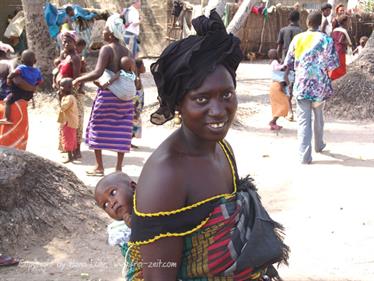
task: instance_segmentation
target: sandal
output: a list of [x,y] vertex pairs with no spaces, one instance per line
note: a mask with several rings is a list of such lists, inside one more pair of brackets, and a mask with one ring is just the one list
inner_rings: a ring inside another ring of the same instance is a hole
[[14,123],[5,119],[1,119],[0,121],[0,125],[11,125]]
[[275,130],[279,130],[283,128],[283,127],[276,124],[269,124],[270,126],[270,130],[273,130],[271,131]]
[[103,177],[104,175],[104,171],[96,170],[88,170],[90,171],[86,171],[86,175],[88,176],[92,176]]
[[15,259],[14,258],[9,256],[1,255],[0,258],[0,266],[15,266],[19,264],[19,261]]

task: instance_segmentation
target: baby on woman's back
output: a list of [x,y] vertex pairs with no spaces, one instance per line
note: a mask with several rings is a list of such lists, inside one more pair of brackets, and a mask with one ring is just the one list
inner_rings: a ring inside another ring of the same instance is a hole
[[101,81],[94,81],[95,85],[102,89],[106,89],[122,76],[129,75],[134,75],[134,81],[135,79],[135,75],[136,67],[135,63],[133,59],[127,56],[125,56],[121,58],[120,63],[120,70],[113,75],[109,80],[104,82],[100,80]]

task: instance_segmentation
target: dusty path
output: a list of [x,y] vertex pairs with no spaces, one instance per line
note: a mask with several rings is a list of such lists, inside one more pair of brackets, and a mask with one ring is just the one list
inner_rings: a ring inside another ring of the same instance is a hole
[[[352,280],[370,281],[374,280],[374,204],[372,204],[374,171],[374,123],[345,122],[328,119],[326,123],[326,134],[327,148],[323,154],[314,154],[313,164],[305,166],[297,164],[296,124],[281,119],[279,124],[285,127],[278,133],[271,132],[267,127],[270,117],[270,108],[268,104],[269,68],[267,64],[241,64],[238,73],[238,91],[240,106],[238,113],[240,122],[227,136],[236,154],[240,175],[244,176],[249,173],[254,177],[264,202],[273,217],[286,226],[287,242],[292,249],[289,267],[281,267],[280,271],[285,280],[301,281],[306,280]],[[98,226],[89,236],[79,236],[79,229],[76,236],[67,239],[57,238],[43,248],[26,250],[15,254],[25,259],[18,268],[0,269],[0,280],[103,280],[120,280],[122,259],[119,250],[111,248],[105,244],[105,226]],[[55,161],[60,161],[60,155],[57,151],[57,133],[56,114],[54,108],[43,106],[30,112],[30,138],[28,150]],[[126,155],[124,170],[136,180],[145,161],[162,140],[168,136],[174,128],[170,127],[155,127],[146,122],[143,138],[134,142],[141,147]],[[80,164],[66,164],[92,189],[98,179],[86,177],[84,172],[94,164],[93,153],[83,146],[83,160]],[[145,80],[146,104],[154,103],[156,96],[156,90],[148,73]],[[106,173],[112,172],[115,162],[115,153],[105,152]],[[90,98],[87,98],[87,118],[90,110]]]

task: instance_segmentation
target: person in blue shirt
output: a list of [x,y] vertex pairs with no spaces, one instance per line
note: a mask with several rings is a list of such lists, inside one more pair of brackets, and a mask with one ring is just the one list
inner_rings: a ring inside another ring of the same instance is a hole
[[24,90],[19,87],[16,83],[12,80],[18,76],[19,76],[31,85],[36,86],[40,85],[43,81],[42,75],[40,70],[33,66],[36,62],[35,54],[30,50],[26,50],[22,52],[21,58],[22,64],[18,66],[15,70],[10,73],[7,78],[7,84],[11,87],[10,92],[6,98],[4,99],[5,103],[5,118],[0,119],[0,125],[11,125],[12,123],[10,120],[10,108],[12,104],[21,99],[28,101],[33,98],[33,92]]

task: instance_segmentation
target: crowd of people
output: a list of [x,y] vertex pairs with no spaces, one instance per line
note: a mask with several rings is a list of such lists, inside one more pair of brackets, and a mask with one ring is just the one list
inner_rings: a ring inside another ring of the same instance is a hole
[[[86,141],[91,149],[95,149],[97,166],[86,174],[100,176],[104,175],[104,169],[101,153],[101,149],[109,149],[118,152],[118,159],[116,170],[121,170],[124,154],[130,150],[132,137],[140,138],[142,126],[141,121],[141,112],[144,105],[144,93],[140,76],[145,70],[143,62],[138,56],[139,48],[138,41],[140,17],[138,11],[141,6],[140,0],[134,0],[131,6],[127,8],[120,14],[115,14],[109,17],[103,34],[105,40],[108,44],[101,49],[95,70],[87,73],[85,59],[83,54],[88,44],[72,28],[74,13],[73,7],[69,6],[65,8],[66,16],[63,22],[57,41],[60,48],[60,55],[54,60],[55,68],[53,72],[53,87],[58,94],[60,109],[58,115],[58,121],[60,125],[58,147],[60,151],[66,153],[63,162],[74,162],[82,157],[80,146],[83,140],[84,102],[85,96],[83,82],[93,81],[99,88],[86,133]],[[34,93],[43,80],[39,69],[34,67],[35,61],[35,54],[29,50],[23,51],[21,55],[21,64],[14,69],[15,65],[10,55],[15,50],[9,45],[1,42],[1,60],[0,64],[1,78],[1,110],[3,117],[0,121],[0,144],[22,149],[26,148],[28,133],[27,101],[33,98]],[[124,91],[127,96],[122,97]],[[125,67],[121,62],[127,63]]]
[[[280,117],[284,117],[290,121],[294,121],[294,116],[292,108],[292,97],[296,96],[298,131],[299,153],[300,162],[304,164],[312,163],[311,146],[311,141],[313,133],[312,126],[312,111],[314,115],[314,128],[315,152],[321,152],[326,146],[323,136],[324,121],[323,116],[323,107],[326,100],[332,96],[332,87],[331,82],[344,76],[347,72],[346,61],[347,53],[353,44],[348,31],[349,18],[345,13],[344,4],[338,4],[335,9],[335,16],[331,21],[331,12],[333,7],[328,3],[324,3],[319,11],[310,13],[307,20],[307,30],[303,31],[299,24],[300,14],[296,8],[289,15],[290,24],[280,30],[277,42],[277,50],[273,49],[269,51],[268,55],[271,60],[272,82],[270,90],[270,98],[272,110],[272,118],[269,124],[271,130],[279,130],[283,128],[276,123]],[[367,37],[362,37],[355,53],[360,53],[366,44]]]
[[[140,0],[136,0],[120,14],[114,14],[107,19],[103,35],[106,44],[100,50],[95,68],[87,73],[82,55],[86,43],[67,27],[60,33],[61,51],[55,62],[54,84],[58,94],[60,107],[57,120],[60,124],[59,144],[62,151],[67,153],[66,163],[81,158],[80,146],[83,139],[84,98],[83,83],[94,82],[98,88],[86,130],[85,142],[95,154],[96,166],[86,174],[101,177],[105,175],[102,150],[110,150],[117,153],[116,172],[102,178],[96,186],[95,201],[111,218],[120,221],[109,227],[112,244],[119,244],[127,265],[126,280],[281,280],[272,264],[283,262],[287,264],[289,249],[283,242],[281,225],[272,220],[262,205],[251,177],[239,178],[234,151],[225,138],[234,119],[238,104],[236,93],[236,71],[243,57],[238,38],[228,33],[219,15],[213,10],[209,17],[201,16],[192,21],[196,34],[170,44],[151,67],[158,92],[159,107],[152,117],[152,122],[160,126],[178,114],[182,125],[160,144],[145,163],[137,184],[122,171],[124,156],[131,148],[132,137],[141,137],[141,113],[144,102],[144,92],[140,75],[146,71],[142,60],[137,59],[138,45]],[[323,104],[332,94],[332,81],[345,74],[345,53],[351,43],[346,29],[347,16],[340,14],[335,22],[328,19],[332,7],[325,3],[320,11],[311,12],[307,19],[308,30],[304,31],[299,27],[300,13],[295,10],[289,16],[290,24],[280,30],[277,49],[271,49],[268,54],[271,61],[272,80],[270,92],[273,117],[269,124],[271,130],[281,130],[277,123],[278,117],[286,117],[293,122],[292,97],[296,100],[296,117],[298,124],[299,156],[301,164],[311,164],[312,111],[314,115],[315,152],[321,152],[326,146],[323,136]],[[23,64],[14,69],[6,63],[11,47],[0,43],[1,110],[6,113],[0,127],[0,137],[7,128],[11,130],[25,119],[23,139],[13,137],[13,143],[7,144],[0,138],[0,144],[25,149],[27,141],[27,102],[43,79],[35,66],[35,55],[28,49],[21,54]],[[150,267],[145,265],[164,260],[169,266]]]

